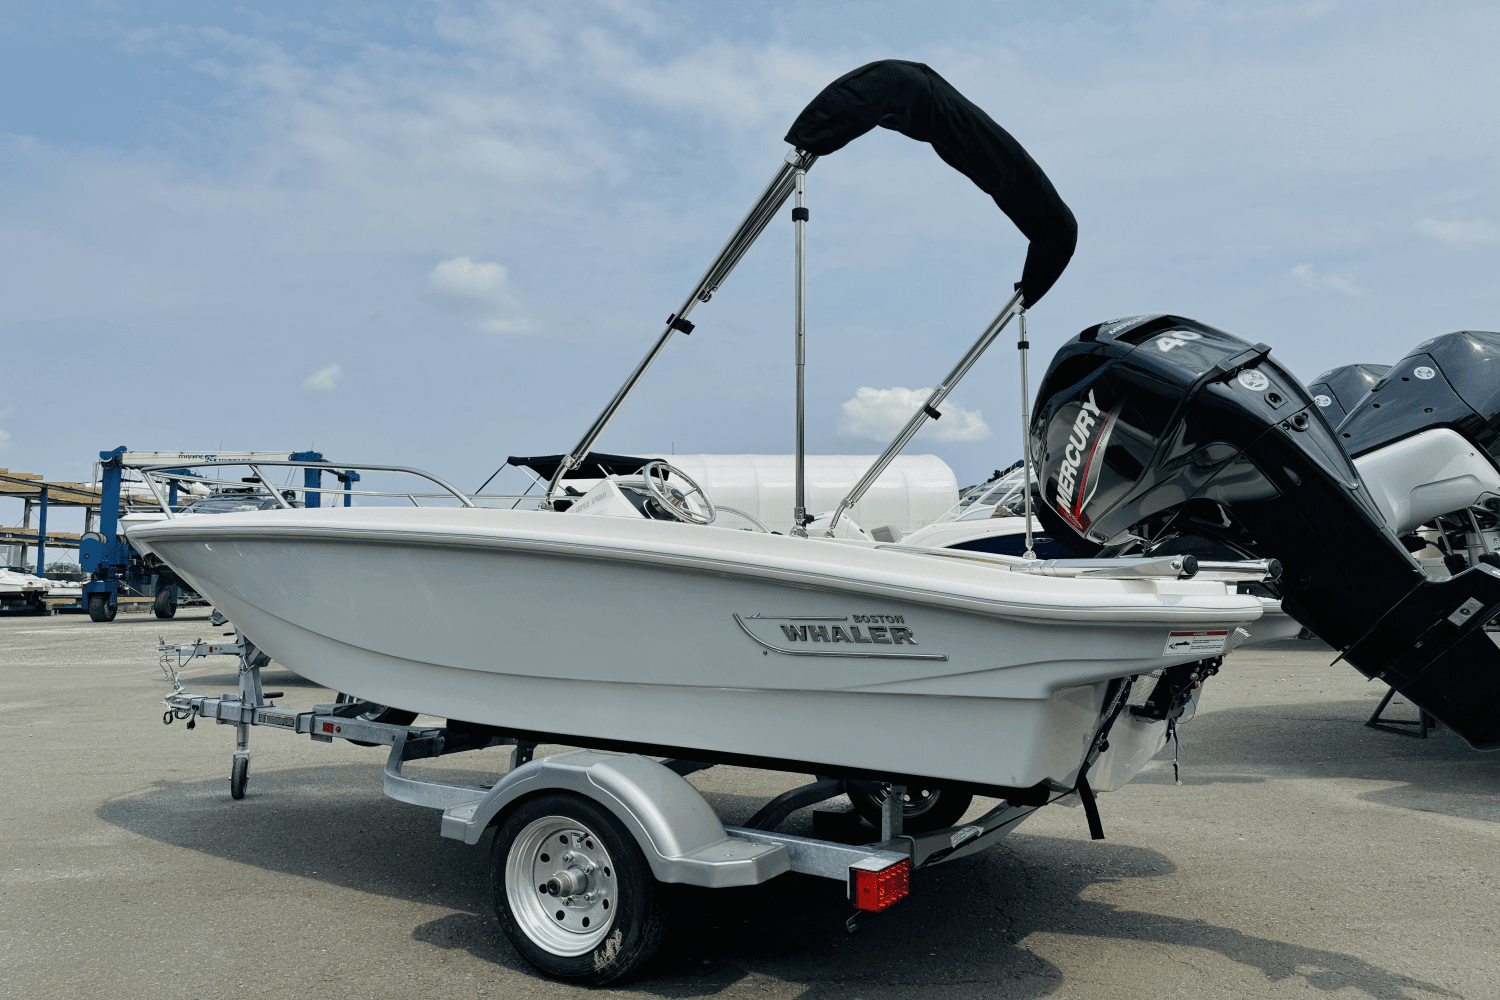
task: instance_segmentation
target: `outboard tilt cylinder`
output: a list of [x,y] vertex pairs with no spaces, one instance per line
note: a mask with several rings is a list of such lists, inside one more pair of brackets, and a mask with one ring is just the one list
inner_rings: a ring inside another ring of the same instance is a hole
[[1302,384],[1269,355],[1271,350],[1182,316],[1140,316],[1091,327],[1059,349],[1040,387],[1030,437],[1043,497],[1038,513],[1052,537],[1082,555],[1165,554],[1207,545],[1237,557],[1276,558],[1284,565],[1279,594],[1286,612],[1329,643],[1365,675],[1383,679],[1480,749],[1500,748],[1500,651],[1482,628],[1500,612],[1500,569],[1484,564],[1447,579],[1430,579],[1397,538],[1324,416]]

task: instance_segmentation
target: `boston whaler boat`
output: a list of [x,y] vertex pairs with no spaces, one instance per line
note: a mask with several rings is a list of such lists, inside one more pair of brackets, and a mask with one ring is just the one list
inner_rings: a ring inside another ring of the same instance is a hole
[[[1017,317],[1024,360],[1026,311],[1053,285],[1073,254],[1077,224],[1047,178],[1015,140],[925,65],[890,61],[867,65],[830,84],[798,117],[787,139],[795,149],[620,391],[556,469],[537,509],[488,509],[432,476],[458,506],[305,508],[164,519],[132,528],[130,542],[168,564],[238,627],[243,681],[239,700],[173,694],[167,718],[211,717],[240,726],[234,790],[244,794],[249,724],[391,744],[387,793],[444,809],[443,833],[474,843],[492,825],[496,914],[520,953],[549,974],[597,984],[624,977],[649,957],[659,937],[655,881],[747,885],[792,869],[847,880],[857,907],[880,910],[906,893],[909,870],[985,848],[1042,804],[1075,792],[1100,837],[1092,790],[1123,786],[1155,752],[1222,655],[1247,638],[1264,609],[1259,597],[1238,594],[1233,581],[1275,578],[1273,561],[1222,562],[1200,573],[1194,555],[1038,560],[1030,539],[1015,556],[875,540],[846,515],[1002,330]],[[1031,241],[1021,281],[1007,304],[887,450],[830,514],[807,510],[802,440],[804,183],[808,168],[878,124],[927,143],[992,197]],[[666,460],[605,477],[577,497],[563,488],[662,349],[715,290],[792,194],[796,237],[797,465],[792,527],[787,534],[717,527],[715,497]],[[780,797],[742,828],[726,829],[681,775],[720,762],[820,775],[818,782]],[[269,656],[314,681],[372,703],[451,720],[443,731],[373,724],[348,705],[292,714],[266,703],[255,671]],[[402,760],[498,743],[517,744],[516,768],[493,789],[438,787],[400,775]],[[852,847],[774,832],[791,811],[847,792],[880,826],[875,843]],[[953,829],[976,793],[1004,800],[970,825]],[[586,748],[526,763],[541,741]]]

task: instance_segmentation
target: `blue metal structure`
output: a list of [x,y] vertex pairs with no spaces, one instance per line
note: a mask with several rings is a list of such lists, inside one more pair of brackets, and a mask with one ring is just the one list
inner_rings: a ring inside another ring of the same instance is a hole
[[[321,494],[313,491],[321,489],[321,480],[322,470],[308,468],[304,470],[305,506],[311,508],[321,506],[320,501]],[[321,453],[311,451],[291,453],[288,460],[293,461],[324,461]]]
[[350,492],[353,483],[361,480],[361,476],[353,470],[345,470],[341,473],[335,473],[336,478],[343,486],[345,493],[343,500],[343,506],[347,508],[351,506],[352,496]]
[[83,585],[83,600],[92,612],[113,618],[119,591],[119,577],[129,566],[129,550],[127,544],[117,539],[123,469],[122,458],[127,448],[122,446],[112,451],[98,453],[102,462],[100,515],[97,533],[80,539],[79,568],[90,577]]
[[42,485],[40,492],[40,508],[38,528],[38,539],[37,576],[45,579],[46,534],[47,526],[48,500],[48,486]]

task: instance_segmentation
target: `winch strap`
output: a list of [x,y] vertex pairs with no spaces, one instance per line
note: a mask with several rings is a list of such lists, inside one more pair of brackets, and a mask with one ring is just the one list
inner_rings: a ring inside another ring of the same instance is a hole
[[1105,839],[1103,828],[1094,793],[1088,782],[1085,774],[1080,774],[1076,788],[1088,823],[1091,839],[1096,840],[1101,840]]
[[1134,678],[1122,680],[1115,690],[1112,704],[1109,709],[1106,719],[1097,732],[1090,748],[1080,768],[1075,788],[1084,809],[1092,840],[1105,839],[1094,793],[1087,779],[1088,770],[1108,748],[1107,737],[1113,725],[1126,706]]

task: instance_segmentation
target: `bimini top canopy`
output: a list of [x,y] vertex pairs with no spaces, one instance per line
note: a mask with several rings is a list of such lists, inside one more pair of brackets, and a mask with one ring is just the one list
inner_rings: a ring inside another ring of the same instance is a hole
[[[1053,285],[1070,261],[1077,242],[1077,222],[1041,169],[1015,139],[929,67],[916,63],[887,59],[860,68],[830,83],[799,115],[785,139],[797,148],[787,155],[770,182],[678,309],[668,315],[661,335],[569,454],[558,458],[551,475],[542,509],[547,509],[563,478],[585,463],[585,457],[675,332],[691,333],[695,326],[687,317],[699,303],[707,303],[795,189],[800,193],[794,219],[800,228],[808,217],[801,201],[802,177],[821,155],[831,154],[878,125],[931,144],[942,159],[984,190],[1030,241],[1021,281],[1001,313],[943,382],[934,387],[928,401],[848,496],[832,518],[832,523],[868,489],[893,457],[905,445],[1010,320],[1036,304]],[[797,274],[803,274],[799,228]]]
[[1077,240],[1077,221],[1040,167],[1011,135],[931,68],[923,64],[899,60],[881,60],[856,69],[831,83],[797,117],[785,139],[797,148],[819,156],[831,154],[878,125],[931,145],[944,161],[968,177],[994,200],[1030,242],[1020,286],[1026,308],[1034,305],[1051,288],[1071,259]]

